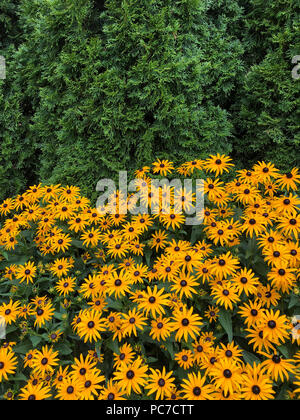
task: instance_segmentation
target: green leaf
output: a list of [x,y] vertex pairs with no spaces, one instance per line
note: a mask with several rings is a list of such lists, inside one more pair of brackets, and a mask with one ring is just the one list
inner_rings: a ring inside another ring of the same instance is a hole
[[290,297],[289,306],[288,304],[288,309],[290,309],[296,306],[300,303],[300,299],[299,296],[293,295]]
[[233,339],[233,335],[232,320],[230,312],[223,309],[220,311],[219,320],[219,321],[222,326],[226,332],[227,333],[229,342],[231,342]]
[[54,317],[59,320],[62,320],[63,318],[63,314],[58,312],[54,312]]
[[118,301],[113,301],[112,299],[108,298],[107,300],[107,304],[109,308],[115,309],[117,310],[121,310],[123,307],[122,303]]
[[172,360],[173,360],[175,355],[174,351],[173,344],[169,342],[165,342],[167,343],[164,343],[165,347],[166,347],[168,352],[170,355]]
[[105,342],[106,346],[115,353],[117,354],[121,351],[119,351],[119,346],[117,341],[109,340]]
[[147,362],[148,364],[153,363],[155,363],[158,359],[154,357],[149,357],[148,359],[147,357]]
[[32,349],[32,346],[30,342],[27,342],[29,343],[17,345],[13,348],[14,352],[19,354],[23,354],[25,355],[28,351]]
[[20,373],[16,374],[15,376],[9,377],[9,381],[16,381],[14,382],[21,381],[27,381],[28,379],[24,374]]
[[290,355],[290,354],[289,350],[287,346],[280,346],[276,348],[278,348],[278,349],[285,358],[289,359]]
[[286,396],[287,391],[289,387],[288,384],[283,384],[280,390],[280,392],[276,398],[276,400],[285,400],[287,399]]
[[260,364],[261,363],[260,359],[253,354],[247,351],[243,350],[243,357],[244,361],[252,366],[255,361],[256,364]]
[[86,250],[86,247],[83,246],[83,242],[78,240],[73,239],[71,244],[77,248],[83,249]]
[[58,351],[59,351],[60,355],[68,355],[72,353],[73,353],[73,352],[72,348],[68,346],[68,345],[64,343],[60,343],[59,345],[55,346],[55,350]]
[[151,265],[151,259],[152,251],[151,249],[147,249],[144,254],[146,262],[149,268]]
[[38,336],[31,336],[30,339],[32,343],[33,347],[35,347],[42,341],[42,337]]

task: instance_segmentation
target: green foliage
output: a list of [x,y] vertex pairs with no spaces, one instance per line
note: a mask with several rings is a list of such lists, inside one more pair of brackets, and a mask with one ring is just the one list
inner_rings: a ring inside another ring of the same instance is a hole
[[[3,195],[11,194],[13,188],[20,190],[24,183],[46,181],[78,184],[89,196],[94,191],[97,180],[105,176],[112,176],[122,169],[132,169],[161,156],[175,160],[192,158],[195,154],[202,158],[212,151],[231,152],[230,140],[232,126],[226,107],[237,76],[242,74],[243,67],[241,59],[243,49],[240,42],[229,33],[230,19],[225,16],[217,21],[211,2],[150,0],[147,4],[132,0],[122,2],[110,0],[97,7],[93,1],[62,2],[61,0],[32,2],[22,0],[19,9],[21,30],[24,40],[10,58],[9,77],[2,89],[1,106],[5,111],[1,121],[1,135],[3,146],[0,157],[2,165],[1,184]],[[228,2],[219,2],[223,4],[226,11]]]
[[167,158],[176,162],[204,156],[212,152],[231,153],[241,165],[246,166],[259,159],[270,159],[284,169],[298,162],[299,154],[293,152],[299,145],[299,82],[291,78],[291,58],[300,52],[299,31],[299,3],[291,0],[270,1],[254,0],[151,0],[144,2],[133,0],[51,0],[22,0],[15,2],[3,0],[0,7],[0,55],[5,55],[7,62],[7,81],[0,81],[0,199],[15,194],[31,184],[41,182],[66,183],[79,185],[85,194],[93,198],[98,179],[105,177],[115,177],[119,170],[132,170],[153,161],[156,157]]
[[292,78],[292,58],[300,53],[300,25],[299,21],[300,1],[287,0],[273,1],[251,0],[246,18],[244,44],[246,48],[246,59],[248,63],[248,70],[243,81],[236,103],[233,105],[235,126],[237,132],[234,149],[236,157],[241,160],[243,165],[249,166],[256,160],[271,160],[282,169],[287,170],[294,166],[299,165],[300,157],[299,147],[300,141],[299,123],[300,119],[300,83]]

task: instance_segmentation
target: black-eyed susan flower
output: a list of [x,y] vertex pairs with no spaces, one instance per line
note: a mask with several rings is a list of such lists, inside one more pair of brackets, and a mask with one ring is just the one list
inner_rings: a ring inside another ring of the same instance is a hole
[[30,261],[29,262],[22,266],[19,266],[16,271],[16,278],[21,281],[19,282],[21,283],[25,280],[27,284],[32,283],[33,283],[34,279],[36,276],[36,271],[37,269],[34,263]]
[[196,363],[200,365],[202,361],[207,359],[208,355],[211,351],[212,346],[212,342],[206,341],[205,338],[201,337],[198,340],[193,343],[194,361]]
[[231,239],[233,236],[231,231],[227,229],[227,228],[226,224],[222,221],[215,224],[217,225],[213,227],[209,227],[207,230],[207,235],[209,239],[213,241],[215,245],[219,244],[219,243],[223,246],[228,243],[229,239]]
[[191,249],[192,250],[188,250],[179,256],[178,257],[178,264],[182,269],[186,269],[188,272],[192,272],[195,268],[201,264],[201,260],[202,260],[201,254]]
[[279,245],[274,245],[273,247],[269,247],[265,249],[264,248],[262,253],[263,253],[265,261],[270,265],[273,267],[279,267],[283,265],[285,266],[287,265],[290,258],[290,254],[288,248],[285,246],[281,245],[277,244]]
[[257,287],[260,283],[259,279],[255,275],[251,269],[244,268],[235,274],[231,280],[234,285],[235,286],[238,293],[240,294],[243,292],[248,296],[255,293],[257,289]]
[[51,238],[51,245],[56,253],[63,252],[65,252],[70,248],[72,240],[69,234],[65,234],[61,233]]
[[130,292],[131,286],[133,284],[133,280],[130,276],[129,272],[125,271],[126,270],[122,270],[119,272],[115,271],[111,273],[111,274],[107,280],[106,284],[109,295],[113,295],[117,298],[120,298],[121,296],[125,296],[126,293]]
[[34,325],[39,327],[43,326],[46,322],[51,320],[55,309],[50,302],[47,303],[42,306],[44,307],[39,307],[30,309],[30,315],[34,315],[35,319]]
[[275,312],[272,308],[271,310],[266,310],[262,315],[261,325],[263,329],[264,335],[269,340],[274,343],[284,342],[287,337],[288,339],[289,333],[289,329],[290,329],[287,317],[285,315],[281,315],[279,309]]
[[71,367],[72,371],[70,372],[70,376],[80,380],[82,382],[87,374],[93,372],[97,363],[89,354],[85,358],[81,353],[79,357],[79,358],[74,357],[74,362]]
[[160,173],[158,174],[165,176],[173,171],[174,168],[173,163],[165,159],[159,160],[161,159],[157,159],[157,161],[156,161],[152,164],[153,166],[152,170],[154,174]]
[[75,400],[79,400],[80,399],[83,387],[83,383],[80,380],[73,377],[69,377],[65,379],[61,382],[61,383],[57,385],[57,393],[55,397],[57,399],[65,401]]
[[133,264],[128,270],[128,275],[133,283],[135,284],[138,283],[144,283],[144,281],[148,276],[148,268],[146,265],[140,264]]
[[151,321],[151,329],[149,334],[156,340],[159,341],[165,341],[170,335],[172,331],[172,329],[170,323],[170,318],[162,317],[155,318],[157,319]]
[[241,395],[243,399],[248,400],[257,400],[255,401],[264,400],[270,400],[274,399],[275,390],[273,390],[273,383],[269,376],[264,374],[261,367],[254,363],[253,366],[247,365],[246,373],[243,377],[243,382],[241,388]]
[[269,339],[265,337],[265,334],[263,328],[259,323],[258,325],[254,325],[250,328],[245,330],[250,333],[246,336],[249,344],[253,346],[254,351],[260,351],[263,349],[267,350],[265,351],[275,350],[275,348]]
[[212,288],[211,295],[215,300],[217,305],[220,305],[225,307],[225,309],[233,309],[233,305],[237,303],[240,299],[237,293],[235,286],[234,286],[229,283],[227,283],[223,285],[216,285],[216,286]]
[[5,393],[3,397],[4,397],[5,400],[7,400],[11,401],[15,399],[15,393],[12,389],[8,389]]
[[37,350],[34,353],[33,359],[32,362],[32,367],[33,371],[39,374],[44,374],[49,372],[53,372],[55,366],[57,366],[59,360],[57,356],[59,355],[58,351],[54,351],[52,347],[49,348],[46,344],[46,346],[43,346],[41,351]]
[[145,318],[140,312],[139,313],[135,307],[133,310],[129,310],[127,314],[123,314],[123,320],[122,324],[123,330],[123,334],[124,336],[128,335],[130,337],[133,333],[133,335],[137,336],[137,330],[143,330],[146,323],[147,318]]
[[287,267],[288,263],[283,260],[281,264],[276,267],[272,268],[272,269],[268,274],[268,278],[271,282],[271,285],[277,290],[281,291],[285,293],[289,292],[295,285],[296,287],[296,282],[295,269],[293,268],[289,268]]
[[249,238],[252,238],[254,234],[255,235],[257,236],[265,231],[267,223],[266,218],[258,214],[252,215],[254,214],[250,215],[252,216],[244,217],[244,222],[241,228],[243,232],[246,232],[246,235],[251,237]]
[[29,368],[32,368],[32,364],[34,356],[34,355],[36,351],[35,349],[31,349],[33,350],[29,350],[26,354],[23,361],[24,367],[25,369],[28,365]]
[[290,214],[279,218],[279,222],[278,229],[280,229],[284,234],[288,235],[292,235],[292,234],[297,238],[300,231],[300,215],[295,212],[294,212]]
[[184,223],[185,219],[184,215],[183,215],[174,211],[169,212],[171,213],[164,214],[160,214],[159,219],[160,217],[160,222],[163,224],[166,229],[169,229],[171,227],[174,231],[177,227],[178,228]]
[[261,182],[265,182],[263,183],[270,181],[271,178],[277,178],[279,170],[276,168],[274,164],[270,163],[271,162],[266,163],[264,161],[260,162],[259,162],[253,166],[253,176],[254,176]]
[[144,250],[145,244],[140,243],[139,240],[133,240],[135,241],[131,241],[129,245],[129,251],[133,253],[133,254],[138,256],[141,255],[141,256],[144,255]]
[[0,212],[1,216],[6,216],[14,209],[15,203],[14,205],[14,200],[10,198],[8,198],[1,203],[0,208]]
[[64,277],[66,278],[61,278],[56,284],[55,288],[57,291],[59,295],[61,295],[66,296],[75,291],[76,283],[76,279],[72,277]]
[[200,372],[196,373],[188,373],[188,378],[183,380],[181,386],[182,390],[181,393],[184,399],[191,400],[209,400],[213,399],[213,387],[206,383],[206,376],[201,376]]
[[173,383],[176,378],[172,377],[173,371],[167,372],[166,371],[165,365],[162,370],[154,369],[150,368],[150,373],[148,379],[148,383],[145,387],[145,390],[149,390],[147,396],[151,395],[155,393],[155,400],[163,399],[170,396],[172,391]]
[[179,295],[180,299],[184,296],[188,298],[191,298],[193,294],[197,294],[197,290],[194,288],[200,285],[199,284],[196,280],[194,276],[193,277],[190,273],[186,273],[184,272],[186,271],[182,270],[181,271],[176,277],[172,279],[172,282],[171,291],[174,292]]
[[300,200],[297,195],[293,195],[291,192],[288,196],[284,196],[284,195],[277,198],[276,199],[274,203],[274,206],[277,211],[280,215],[284,215],[288,216],[294,214],[298,207],[300,203]]
[[151,248],[155,248],[156,252],[158,252],[158,250],[163,249],[165,248],[167,244],[167,240],[168,236],[167,232],[163,230],[159,230],[152,235],[152,239],[150,241],[150,246]]
[[262,362],[261,367],[263,372],[267,372],[276,382],[279,377],[283,383],[285,379],[289,381],[289,373],[295,374],[296,370],[292,359],[286,359],[282,356],[278,354],[269,354],[264,352],[260,352],[266,357],[266,360]]
[[175,354],[174,360],[178,363],[178,365],[184,369],[188,369],[193,366],[194,362],[194,355],[192,351],[190,350],[183,349],[181,352]]
[[84,339],[85,344],[88,340],[90,342],[99,340],[101,337],[99,333],[106,330],[105,324],[98,311],[91,309],[84,312],[81,317],[81,321],[77,327],[77,333],[79,337]]
[[105,377],[98,372],[100,371],[94,370],[85,375],[84,379],[82,381],[82,388],[80,394],[80,400],[95,400],[98,396],[98,392],[102,389],[102,385],[100,385],[101,383],[105,381]]
[[129,251],[129,243],[120,238],[117,239],[116,239],[111,243],[109,243],[107,247],[108,248],[107,253],[113,258],[124,258]]
[[111,378],[107,384],[101,391],[99,396],[99,400],[107,400],[111,401],[116,400],[125,400],[124,395],[124,390],[123,392],[120,385],[118,382],[114,382]]
[[156,267],[158,271],[158,277],[161,281],[165,282],[165,281],[169,282],[171,281],[177,276],[180,269],[180,264],[178,260],[173,258],[174,257],[167,255],[169,256],[163,256],[158,260],[157,261]]
[[214,385],[217,389],[220,388],[226,393],[228,392],[233,393],[239,388],[242,382],[241,369],[239,365],[233,360],[228,358],[223,358],[225,359],[220,359],[215,363],[213,367],[210,371],[210,375],[213,377]]
[[80,215],[80,214],[72,217],[68,222],[70,230],[74,231],[76,233],[84,231],[84,229],[89,225],[87,215]]
[[244,303],[244,305],[240,306],[240,309],[238,313],[242,316],[241,317],[245,318],[245,322],[248,328],[249,327],[253,325],[257,325],[260,321],[261,322],[263,311],[261,303],[259,301],[255,300],[256,301],[249,301],[249,303]]
[[41,383],[36,385],[31,385],[33,384],[29,383],[24,386],[26,387],[21,388],[20,393],[18,397],[19,400],[24,400],[33,401],[44,400],[48,399],[52,397],[51,388],[48,386],[46,386]]
[[93,274],[88,276],[81,285],[79,291],[84,297],[85,298],[93,298],[100,293],[100,276],[96,274]]
[[107,304],[106,299],[104,296],[96,295],[92,298],[92,301],[88,302],[88,305],[93,309],[100,312],[101,314],[106,308]]
[[210,281],[214,276],[212,272],[212,263],[210,260],[206,260],[206,261],[201,263],[196,267],[195,272],[198,280],[199,278],[204,284],[206,281]]
[[122,391],[123,391],[129,396],[132,391],[137,394],[142,394],[142,388],[146,383],[148,366],[143,363],[142,359],[139,357],[132,363],[127,365],[125,364],[120,365],[116,372],[114,374],[114,380],[118,381],[118,383]]
[[148,286],[146,291],[143,293],[143,297],[139,300],[138,305],[139,310],[143,311],[147,316],[150,312],[154,319],[157,315],[161,315],[165,313],[165,309],[164,306],[168,306],[169,302],[169,293],[164,293],[165,291],[164,287],[159,290],[156,285],[152,289]]
[[277,181],[279,186],[286,189],[288,192],[291,188],[291,190],[295,191],[298,189],[298,185],[296,184],[300,184],[300,178],[299,169],[294,167],[291,171],[284,174],[278,174]]
[[[224,183],[218,179],[218,178],[214,180],[210,178],[208,178],[205,182],[204,180],[204,185],[203,190],[205,194],[207,194],[208,199],[211,201],[215,199],[218,195],[223,193],[224,191]],[[205,211],[204,214],[205,216]]]
[[101,236],[101,234],[100,230],[92,227],[91,229],[87,230],[82,234],[80,239],[83,241],[83,245],[87,247],[90,247],[95,248],[98,244],[100,240]]
[[13,302],[13,301],[14,300],[10,299],[8,304],[3,303],[0,307],[0,318],[2,318],[0,322],[4,321],[6,325],[9,325],[15,322],[20,312],[20,302],[18,301]]
[[53,380],[53,385],[57,387],[57,386],[61,383],[68,377],[69,373],[69,366],[68,366],[64,368],[60,366]]
[[134,240],[137,239],[142,232],[142,230],[139,226],[134,223],[131,223],[129,222],[123,225],[122,224],[122,228],[121,232],[122,236],[125,240],[129,242]]
[[176,331],[175,339],[180,342],[183,337],[185,341],[188,341],[189,336],[190,337],[195,340],[200,333],[200,328],[202,325],[202,318],[197,314],[193,313],[193,306],[189,310],[185,305],[182,310],[178,309],[173,313],[171,326],[174,332]]
[[55,330],[55,331],[50,332],[48,336],[49,340],[50,341],[52,342],[50,343],[57,343],[62,336],[63,334],[63,332],[59,330]]
[[299,266],[300,260],[300,248],[299,243],[293,242],[294,241],[289,241],[286,245],[286,250],[288,254],[288,258],[290,267],[292,268],[296,268]]
[[294,392],[296,393],[300,393],[300,375],[298,375],[295,377],[296,379],[293,384],[294,385],[298,387],[299,388],[296,388]]
[[235,166],[231,163],[232,159],[230,157],[223,154],[221,156],[218,152],[216,155],[210,155],[210,157],[204,161],[204,168],[206,171],[215,173],[217,177],[218,176],[223,174],[223,172],[229,172],[230,167],[231,167]]
[[254,203],[259,197],[259,191],[255,186],[248,184],[244,184],[243,186],[236,195],[236,200],[240,202],[244,205],[250,205]]
[[118,355],[117,353],[114,353],[114,368],[118,368],[122,363],[128,364],[127,365],[132,363],[135,356],[135,353],[134,353],[131,345],[127,343],[124,344],[124,345],[120,347]]
[[270,284],[267,284],[267,286],[260,285],[257,290],[255,294],[257,298],[262,304],[268,308],[272,305],[273,306],[277,306],[279,300],[280,300],[281,296],[278,292],[278,291],[273,288],[272,288]]
[[196,169],[201,170],[202,170],[204,163],[204,161],[200,159],[194,159],[194,160],[186,162],[181,166],[186,170],[186,174],[192,174]]
[[217,276],[218,278],[222,278],[225,279],[230,275],[234,274],[236,272],[239,265],[239,260],[231,255],[230,251],[229,250],[226,254],[222,254],[213,262],[215,262],[211,267],[211,272]]
[[220,343],[220,347],[217,349],[218,353],[218,358],[221,359],[227,358],[230,359],[237,361],[239,361],[241,359],[242,355],[242,351],[237,345],[236,347],[234,342],[232,342],[226,345],[222,343]]
[[15,373],[17,365],[17,359],[15,355],[10,349],[6,348],[0,348],[0,384],[3,380],[3,379],[7,381],[8,379],[8,375],[11,375]]

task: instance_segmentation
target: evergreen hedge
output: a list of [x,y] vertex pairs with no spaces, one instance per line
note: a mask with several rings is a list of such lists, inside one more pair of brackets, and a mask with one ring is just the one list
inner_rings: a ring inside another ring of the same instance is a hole
[[169,159],[177,162],[197,156],[203,157],[212,152],[230,153],[243,165],[249,166],[254,160],[270,159],[284,170],[299,163],[299,96],[300,82],[291,79],[292,56],[300,54],[299,2],[294,0],[117,0],[23,0],[15,1],[2,0],[0,7],[0,55],[5,55],[7,62],[7,79],[0,82],[0,199],[15,194],[30,184],[41,182],[55,182],[80,185],[86,195],[93,196],[98,178],[115,176],[119,170],[131,170],[153,161],[156,157]]

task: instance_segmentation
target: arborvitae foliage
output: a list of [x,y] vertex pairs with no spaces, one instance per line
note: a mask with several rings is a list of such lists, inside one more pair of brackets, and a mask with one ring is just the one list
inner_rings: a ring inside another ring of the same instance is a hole
[[[70,110],[64,102],[57,137],[59,145],[56,152],[57,162],[52,179],[56,181],[67,179],[91,189],[100,176],[114,176],[118,170],[130,169],[154,160],[156,156],[175,160],[206,156],[211,151],[230,152],[231,124],[222,104],[229,96],[238,73],[242,67],[240,59],[243,47],[227,33],[226,21],[217,26],[206,14],[209,9],[209,4],[194,1],[152,0],[145,2],[134,0],[123,1],[109,0],[101,19],[103,34],[101,39],[94,38],[85,43],[85,56],[81,53],[83,65],[79,79],[75,80],[74,87],[68,86],[67,92],[74,94],[75,103]],[[60,74],[64,74],[66,69],[62,68]]]
[[[80,91],[74,96],[68,85],[68,79],[76,80],[80,70],[77,57],[77,52],[85,51],[86,43],[86,31],[83,27],[84,19],[90,6],[87,1],[58,1],[22,0],[18,9],[20,28],[23,37],[23,41],[18,47],[16,51],[7,51],[7,78],[0,92],[0,107],[2,111],[0,117],[0,135],[1,141],[0,164],[0,183],[1,195],[6,195],[17,192],[26,185],[42,180],[40,176],[41,168],[45,163],[49,164],[47,175],[51,175],[55,169],[56,158],[55,152],[59,143],[58,133],[61,126],[61,120],[64,111],[68,111],[68,105],[65,98],[69,97],[75,114]],[[67,51],[73,56],[73,61],[66,56]],[[77,141],[81,141],[84,137],[78,136]]]
[[0,80],[0,197],[2,198],[18,191],[26,186],[26,172],[24,158],[24,153],[18,143],[21,134],[15,135],[22,132],[21,123],[23,111],[20,106],[20,87],[17,83],[16,89],[13,88],[15,72],[14,58],[17,46],[22,41],[22,31],[19,24],[19,17],[17,11],[17,1],[2,0],[0,6],[0,55],[5,57],[8,70],[6,72],[7,76],[7,80]]
[[[22,181],[36,175],[37,180],[79,184],[87,195],[94,191],[97,180],[104,176],[114,176],[120,170],[130,170],[161,156],[174,160],[205,156],[210,152],[221,151],[227,153],[231,150],[230,140],[232,127],[226,107],[237,78],[241,75],[243,67],[241,60],[243,49],[240,42],[230,34],[230,19],[226,14],[228,10],[227,1],[219,1],[225,14],[216,18],[217,10],[211,1],[172,0],[126,1],[109,0],[105,2],[81,1],[23,1],[19,10],[25,39],[13,56],[14,68],[8,81],[9,91],[5,96],[6,116],[3,127],[4,148],[1,156],[7,174],[10,168],[23,168]],[[240,9],[234,1],[228,13],[239,19]]]
[[245,18],[245,31],[244,44],[246,49],[245,62],[249,66],[244,78],[242,87],[239,91],[239,96],[232,107],[232,113],[236,129],[236,137],[234,148],[237,157],[247,166],[258,159],[273,160],[281,169],[288,170],[293,166],[299,165],[300,159],[300,81],[292,79],[292,57],[300,54],[300,0],[286,0],[268,1],[262,0],[251,0]]
[[98,178],[115,177],[119,170],[130,170],[153,161],[156,157],[167,158],[176,162],[217,152],[232,153],[247,165],[249,159],[270,159],[282,166],[294,163],[298,155],[288,156],[299,143],[299,83],[291,78],[291,57],[299,53],[299,16],[297,2],[286,0],[273,1],[251,0],[23,0],[16,2],[2,0],[0,7],[0,20],[5,23],[0,30],[0,46],[7,59],[7,81],[0,81],[0,198],[17,193],[27,185],[45,181],[76,184],[82,187],[84,193],[92,197]]
[[0,11],[0,49],[3,53],[5,47],[6,49],[10,44],[14,44],[20,34],[18,24],[18,18],[16,13],[17,9],[17,2],[9,0],[1,0]]

